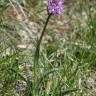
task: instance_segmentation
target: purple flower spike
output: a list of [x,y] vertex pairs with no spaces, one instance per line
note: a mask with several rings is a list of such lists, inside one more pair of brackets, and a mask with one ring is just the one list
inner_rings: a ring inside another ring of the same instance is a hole
[[54,15],[58,15],[62,13],[64,9],[64,0],[48,0],[48,9],[49,13],[50,13]]

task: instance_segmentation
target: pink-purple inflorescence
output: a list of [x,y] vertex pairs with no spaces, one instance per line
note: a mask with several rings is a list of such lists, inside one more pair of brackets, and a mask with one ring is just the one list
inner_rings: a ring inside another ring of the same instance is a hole
[[64,9],[64,0],[48,0],[48,9],[49,13],[54,15],[58,15],[62,13]]

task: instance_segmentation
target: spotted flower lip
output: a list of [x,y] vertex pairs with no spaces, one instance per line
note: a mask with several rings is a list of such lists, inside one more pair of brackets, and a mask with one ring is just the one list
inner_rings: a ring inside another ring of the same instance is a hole
[[48,0],[48,9],[49,13],[54,15],[58,15],[62,13],[64,9],[64,0]]

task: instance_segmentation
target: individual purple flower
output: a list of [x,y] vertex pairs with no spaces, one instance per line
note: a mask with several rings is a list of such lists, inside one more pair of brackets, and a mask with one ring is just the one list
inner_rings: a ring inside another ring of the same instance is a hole
[[64,9],[64,0],[48,0],[48,9],[49,13],[50,13],[54,15],[58,15],[62,13]]

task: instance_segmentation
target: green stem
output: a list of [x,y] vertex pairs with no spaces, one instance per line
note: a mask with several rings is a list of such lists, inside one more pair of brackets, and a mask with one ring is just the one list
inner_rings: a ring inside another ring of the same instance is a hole
[[35,86],[34,90],[35,95],[38,96],[35,94],[39,94],[38,93],[36,89],[35,85],[36,87],[36,83],[38,79],[38,77],[36,73],[38,72],[38,68],[36,67],[38,67],[39,55],[40,51],[39,53],[40,49],[40,45],[44,34],[47,26],[50,18],[51,16],[51,14],[49,14],[45,23],[45,25],[40,36],[39,40],[37,41],[36,52],[35,50],[34,61],[34,88]]
[[47,26],[50,18],[51,16],[51,14],[49,14],[44,27],[42,31],[41,35],[38,41],[37,42],[36,50],[35,53],[34,60],[34,64],[38,64],[39,57],[40,45],[44,34]]

